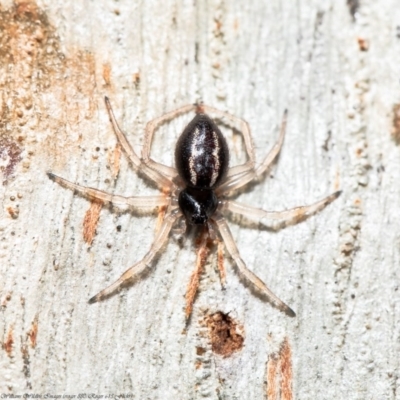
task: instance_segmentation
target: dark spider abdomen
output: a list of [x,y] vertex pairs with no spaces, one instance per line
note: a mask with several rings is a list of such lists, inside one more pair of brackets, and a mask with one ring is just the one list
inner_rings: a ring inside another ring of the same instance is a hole
[[229,150],[225,139],[215,123],[206,114],[197,114],[185,129],[178,140],[175,151],[175,157],[176,167],[180,176],[189,187],[201,189],[211,189],[216,187],[226,175],[228,169],[229,159]]
[[189,224],[204,225],[210,216],[215,212],[218,205],[218,200],[213,190],[222,180],[226,175],[228,169],[229,159],[229,151],[224,137],[214,122],[206,114],[197,114],[184,130],[177,143],[175,151],[175,158],[177,171],[187,187],[180,192],[178,202],[181,210],[185,216]]

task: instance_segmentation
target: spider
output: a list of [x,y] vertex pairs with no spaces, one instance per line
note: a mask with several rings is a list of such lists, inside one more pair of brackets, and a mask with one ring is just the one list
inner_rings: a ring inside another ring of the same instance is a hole
[[[167,241],[169,235],[174,225],[178,225],[183,233],[189,224],[203,227],[198,256],[198,266],[205,262],[207,240],[212,239],[224,243],[227,250],[237,267],[239,275],[274,306],[294,318],[295,312],[272,292],[261,279],[248,269],[239,252],[224,216],[226,211],[239,214],[246,218],[262,222],[268,227],[275,230],[299,222],[321,210],[338,197],[341,192],[337,191],[321,200],[309,205],[281,211],[267,211],[245,205],[227,198],[230,194],[257,178],[261,177],[278,155],[283,143],[286,129],[287,111],[284,112],[278,140],[260,164],[256,165],[253,144],[249,126],[245,121],[230,114],[202,104],[187,105],[165,114],[147,123],[145,130],[145,138],[141,156],[137,155],[117,123],[109,99],[105,96],[105,102],[111,123],[118,140],[132,164],[161,189],[162,195],[125,197],[111,194],[100,190],[75,184],[50,172],[48,174],[49,178],[61,185],[95,201],[142,212],[152,211],[156,208],[166,208],[162,221],[150,249],[144,257],[121,275],[119,279],[90,299],[90,304],[104,299],[139,277],[151,264],[153,259]],[[186,127],[177,142],[175,150],[175,168],[158,163],[150,157],[151,144],[155,130],[166,122],[188,112],[195,112],[195,116]],[[214,114],[218,119],[226,118],[235,125],[240,126],[247,155],[247,161],[242,164],[230,167],[228,145],[218,126],[207,114]],[[186,318],[190,316],[193,302],[199,283],[198,276],[192,276],[186,297]],[[218,262],[221,284],[225,286],[225,271],[222,262]]]

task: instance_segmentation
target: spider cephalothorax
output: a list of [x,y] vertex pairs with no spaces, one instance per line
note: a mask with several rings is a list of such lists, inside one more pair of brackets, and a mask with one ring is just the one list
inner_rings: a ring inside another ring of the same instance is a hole
[[[114,283],[90,299],[91,303],[101,300],[118,290],[126,283],[138,277],[152,262],[154,257],[167,240],[168,236],[176,221],[184,218],[188,224],[204,225],[198,252],[198,271],[203,262],[208,239],[217,231],[231,256],[237,265],[239,274],[274,305],[292,317],[296,314],[266,286],[264,282],[248,269],[241,258],[227,223],[223,215],[224,211],[240,214],[252,219],[261,220],[272,229],[278,229],[289,224],[295,224],[322,209],[339,196],[339,191],[311,205],[277,212],[258,209],[227,199],[230,194],[263,174],[275,159],[282,146],[286,127],[286,111],[282,122],[279,139],[261,163],[256,166],[253,146],[249,128],[246,122],[229,114],[204,105],[187,105],[149,122],[146,127],[145,141],[141,157],[136,154],[116,122],[109,100],[105,98],[106,104],[115,133],[132,164],[142,172],[162,190],[163,194],[157,196],[125,197],[111,194],[92,188],[81,186],[68,181],[49,172],[49,178],[93,200],[129,208],[133,211],[151,211],[157,207],[166,208],[166,212],[149,251],[144,258],[131,267]],[[166,166],[155,161],[149,155],[154,132],[162,124],[189,111],[197,114],[184,130],[177,143],[175,151],[176,168]],[[213,114],[219,118],[226,118],[242,132],[248,158],[246,162],[229,168],[229,152],[226,140],[213,120],[207,114]],[[199,273],[192,275],[187,294],[186,317],[190,315],[195,294],[198,287]],[[221,262],[219,265],[221,280],[224,286],[225,272]]]

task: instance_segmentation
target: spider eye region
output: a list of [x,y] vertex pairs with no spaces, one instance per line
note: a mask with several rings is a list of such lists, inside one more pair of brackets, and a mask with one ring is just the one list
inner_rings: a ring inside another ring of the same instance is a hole
[[197,188],[209,189],[214,188],[221,182],[226,175],[229,164],[229,150],[225,139],[214,121],[205,114],[197,114],[184,130],[177,142],[175,153],[175,159],[176,167],[180,176],[186,185]]
[[218,204],[218,200],[213,190],[209,189],[199,189],[188,187],[180,192],[178,201],[179,205],[189,224],[196,225],[204,225],[212,214],[216,211]]

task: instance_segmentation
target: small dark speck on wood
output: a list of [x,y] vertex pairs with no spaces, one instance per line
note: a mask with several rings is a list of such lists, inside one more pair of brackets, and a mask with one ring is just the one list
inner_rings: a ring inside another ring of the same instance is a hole
[[353,21],[355,21],[355,16],[358,11],[360,4],[359,0],[347,0],[347,4],[349,8],[350,13],[352,17]]

